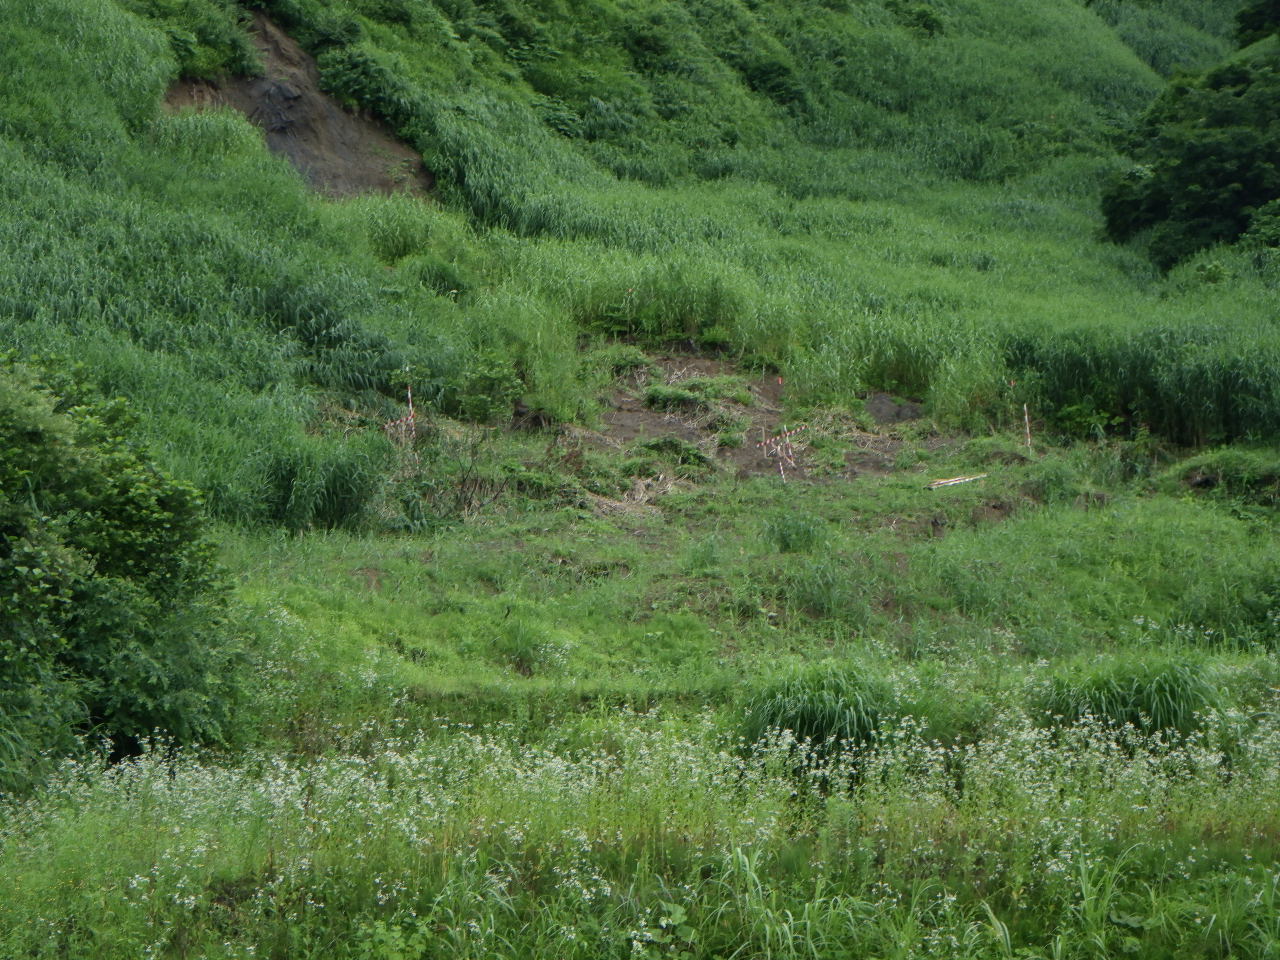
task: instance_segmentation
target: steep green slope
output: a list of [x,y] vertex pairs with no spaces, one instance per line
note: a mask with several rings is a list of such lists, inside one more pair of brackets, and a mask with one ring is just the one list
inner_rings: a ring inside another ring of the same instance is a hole
[[86,359],[106,391],[135,398],[168,464],[207,490],[214,513],[232,519],[327,525],[358,521],[375,495],[386,451],[375,427],[409,383],[448,410],[499,410],[514,389],[555,418],[591,417],[597,373],[574,349],[584,335],[690,340],[783,370],[798,400],[856,404],[856,392],[873,386],[927,397],[936,416],[972,424],[997,419],[1024,399],[1070,423],[1138,422],[1181,441],[1226,438],[1271,430],[1280,420],[1273,378],[1275,262],[1220,251],[1160,280],[1137,254],[1097,242],[1099,177],[1117,166],[1111,140],[1161,89],[1151,51],[1198,68],[1227,50],[1231,8],[1211,16],[1182,4],[978,3],[514,3],[280,0],[262,5],[315,53],[333,94],[387,118],[439,174],[443,206],[395,197],[335,203],[315,199],[236,115],[161,112],[164,87],[179,73],[247,68],[246,11],[226,0],[87,2],[60,0],[33,9],[2,7],[11,67],[0,80],[3,212],[0,216],[0,330],[20,350]]

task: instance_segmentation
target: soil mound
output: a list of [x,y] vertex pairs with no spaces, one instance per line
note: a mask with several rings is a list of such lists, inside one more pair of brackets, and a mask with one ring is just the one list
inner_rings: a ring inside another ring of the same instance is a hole
[[924,408],[922,403],[909,400],[899,400],[886,393],[874,392],[867,397],[865,403],[868,414],[880,425],[893,425],[919,419],[923,416]]
[[320,75],[314,59],[265,15],[255,13],[252,34],[265,68],[263,77],[228,77],[217,80],[181,80],[169,91],[165,102],[171,109],[234,107],[264,132],[269,149],[289,159],[319,192],[335,197],[371,192],[427,192],[435,183],[418,154],[392,136],[383,125],[344,109],[320,89]]

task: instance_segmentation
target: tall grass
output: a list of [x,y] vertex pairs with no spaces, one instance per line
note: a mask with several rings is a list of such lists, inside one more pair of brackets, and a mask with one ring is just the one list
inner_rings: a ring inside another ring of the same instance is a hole
[[1185,735],[1200,726],[1206,715],[1220,701],[1220,694],[1205,675],[1203,664],[1175,657],[1158,657],[1147,653],[1139,659],[1120,658],[1109,662],[1093,663],[1071,674],[1053,677],[1044,696],[1042,706],[1045,714],[1061,721],[1074,722],[1087,715],[1115,725],[1130,725],[1144,730],[1177,732]]
[[[380,114],[423,151],[453,212],[414,199],[369,199],[335,205],[313,198],[286,164],[268,157],[250,126],[226,113],[164,115],[158,101],[175,73],[247,65],[233,9],[211,0],[178,5],[59,0],[32,12],[0,11],[13,50],[0,90],[5,212],[0,228],[0,330],[26,353],[92,351],[106,388],[132,392],[170,466],[212,492],[210,503],[226,518],[264,520],[283,512],[251,507],[257,488],[280,484],[258,471],[335,426],[318,412],[331,402],[378,418],[411,377],[421,397],[457,406],[488,356],[506,356],[529,404],[568,419],[590,414],[595,373],[573,359],[580,335],[626,336],[729,350],[752,364],[781,368],[798,400],[844,404],[869,387],[926,397],[938,418],[968,427],[1001,421],[1015,407],[1004,385],[1016,379],[1046,419],[1153,431],[1184,441],[1229,440],[1272,430],[1280,404],[1265,373],[1274,358],[1267,303],[1277,281],[1265,259],[1219,251],[1161,281],[1132,254],[1096,242],[1095,184],[1112,163],[1110,131],[1146,105],[1161,81],[1141,60],[1176,33],[1189,66],[1214,59],[1229,22],[1171,2],[1136,13],[1115,5],[953,4],[932,33],[918,31],[903,5],[874,2],[836,11],[822,4],[646,3],[634,8],[596,0],[573,12],[511,2],[499,13],[469,4],[272,2],[263,4],[317,54],[333,94]],[[135,369],[142,360],[173,375],[144,385]],[[343,442],[336,433],[307,456],[322,459]]]
[[888,684],[873,673],[850,664],[824,662],[794,671],[757,692],[747,705],[742,735],[749,742],[757,742],[771,732],[785,731],[799,741],[821,746],[858,748],[874,740],[882,722],[892,711],[893,693]]
[[[651,716],[621,716],[583,729],[612,747],[579,751],[531,748],[498,732],[386,743],[301,766],[262,756],[236,768],[157,753],[109,771],[94,764],[64,767],[40,797],[10,810],[0,841],[0,948],[10,956],[272,955],[382,958],[440,952],[464,958],[504,954],[578,957],[879,955],[973,957],[1056,948],[1064,955],[1193,955],[1220,950],[1261,959],[1274,946],[1276,730],[1266,726],[1245,741],[1230,780],[1218,776],[1211,742],[1117,744],[1105,730],[1087,726],[1061,737],[1017,723],[1000,728],[979,748],[943,749],[900,727],[863,765],[858,785],[820,803],[786,772],[795,758],[785,743],[753,761],[718,743],[707,721],[677,728]],[[832,775],[850,761],[838,755],[825,762]]]

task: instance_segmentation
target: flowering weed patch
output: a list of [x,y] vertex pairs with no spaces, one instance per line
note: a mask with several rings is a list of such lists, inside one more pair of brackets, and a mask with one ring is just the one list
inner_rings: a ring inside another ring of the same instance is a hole
[[797,742],[777,737],[748,759],[716,734],[712,718],[674,723],[650,715],[623,714],[609,721],[610,750],[534,748],[500,731],[383,742],[367,752],[296,764],[260,755],[229,766],[155,753],[119,767],[67,764],[38,797],[8,811],[0,843],[0,951],[6,956],[203,956],[384,957],[408,955],[587,957],[873,955],[892,948],[912,957],[996,957],[1002,940],[1022,951],[1111,949],[1155,958],[1231,947],[1237,955],[1262,957],[1275,946],[1271,909],[1276,905],[1280,727],[1266,723],[1237,745],[1229,778],[1212,737],[1170,742],[1131,732],[1123,743],[1100,726],[1085,723],[1059,734],[1007,719],[979,745],[945,748],[923,738],[910,722],[887,727],[873,752],[857,756],[861,777],[841,776],[851,753],[807,754],[815,777],[856,785],[820,798],[793,778]]

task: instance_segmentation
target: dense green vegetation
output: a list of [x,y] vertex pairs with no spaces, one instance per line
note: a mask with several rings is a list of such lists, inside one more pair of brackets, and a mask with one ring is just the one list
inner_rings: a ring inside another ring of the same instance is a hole
[[203,536],[203,512],[195,491],[166,477],[126,441],[131,424],[123,404],[74,396],[78,385],[67,379],[61,398],[52,396],[28,369],[9,363],[0,382],[0,521],[5,561],[0,577],[0,789],[15,790],[31,774],[32,758],[51,758],[72,748],[77,734],[100,733],[119,745],[162,729],[181,739],[216,738],[227,722],[236,685],[234,645],[224,625],[224,605],[213,570],[213,545]]
[[1150,227],[1149,249],[1164,268],[1215,242],[1232,241],[1248,232],[1252,246],[1275,247],[1275,215],[1280,206],[1280,121],[1280,46],[1271,35],[1280,31],[1280,16],[1270,2],[1243,9],[1238,17],[1241,37],[1253,46],[1202,76],[1174,83],[1145,114],[1133,153],[1140,164],[1109,188],[1103,198],[1109,234],[1123,241]]
[[[0,328],[8,354],[0,378],[0,958],[832,957],[1269,958],[1280,952],[1280,455],[1271,443],[1280,421],[1280,220],[1274,212],[1274,3],[1105,0],[0,0]],[[380,118],[422,153],[438,194],[320,198],[238,113],[164,108],[171,82],[261,69],[249,28],[265,12],[309,49],[332,96]],[[799,464],[751,461],[758,433],[801,424]],[[612,418],[621,396],[659,435],[626,435]],[[406,387],[418,403],[414,435],[383,429],[403,414]],[[876,405],[909,411],[907,423],[877,425]]]

